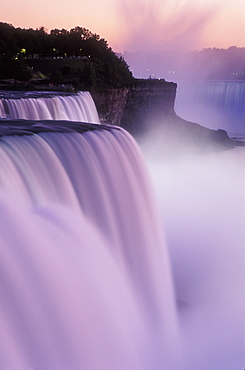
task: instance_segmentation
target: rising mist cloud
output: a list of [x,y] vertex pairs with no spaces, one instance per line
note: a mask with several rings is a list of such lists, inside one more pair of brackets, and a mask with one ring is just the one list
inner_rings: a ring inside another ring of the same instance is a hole
[[124,26],[123,30],[125,35],[124,40],[124,46],[126,51],[150,51],[158,49],[166,49],[173,50],[177,48],[180,50],[188,50],[199,47],[202,40],[202,35],[219,10],[219,3],[205,5],[188,0],[184,4],[179,1],[171,1],[167,0],[163,1],[154,0],[150,2],[147,0],[137,0],[133,2],[129,0],[119,2],[119,10]]
[[[154,0],[150,4],[149,0],[136,0],[133,4],[128,0],[119,0],[119,10],[121,17],[123,39],[124,57],[135,77],[144,78],[163,78],[167,80],[176,82],[182,79],[198,77],[203,78],[213,78],[219,69],[224,69],[224,57],[217,64],[217,56],[207,55],[197,55],[192,51],[200,51],[204,48],[220,48],[220,44],[216,45],[214,41],[224,34],[223,39],[229,39],[224,35],[231,34],[229,24],[240,24],[239,12],[242,8],[242,4],[234,4],[229,13],[228,0],[221,1],[201,0],[194,2],[190,0],[177,0],[173,1],[167,0]],[[236,67],[233,72],[242,69]],[[240,27],[240,35],[244,28]]]

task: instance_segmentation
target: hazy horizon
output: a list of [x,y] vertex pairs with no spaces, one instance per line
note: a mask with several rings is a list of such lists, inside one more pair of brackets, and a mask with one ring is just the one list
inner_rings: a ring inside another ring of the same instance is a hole
[[[1,17],[0,21],[12,24],[14,27],[29,28],[45,27],[49,31],[55,28],[60,28],[70,29],[76,26],[82,26],[106,39],[114,51],[118,53],[143,51],[148,53],[159,50],[201,50],[208,47],[227,48],[231,46],[245,47],[244,38],[244,18],[245,4],[244,0],[239,0],[235,3],[228,0],[198,0],[194,3],[190,0],[177,0],[173,1],[167,0],[160,1],[138,0],[132,2],[128,0],[105,0],[101,1],[95,0],[86,0],[80,3],[76,0],[69,1],[65,0],[60,1],[54,0],[50,3],[46,0],[41,3],[36,0],[27,0],[20,2],[15,1],[9,2],[3,0],[0,6]],[[13,13],[13,4],[15,9]]]

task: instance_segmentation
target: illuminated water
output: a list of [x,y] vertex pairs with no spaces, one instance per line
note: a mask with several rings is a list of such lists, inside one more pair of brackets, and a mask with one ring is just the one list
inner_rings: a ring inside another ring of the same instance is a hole
[[[0,368],[4,370],[15,369],[113,370],[174,368],[175,357],[178,352],[178,329],[175,300],[168,254],[161,228],[160,220],[143,160],[136,144],[129,134],[118,128],[104,128],[98,125],[91,131],[88,123],[88,131],[60,133],[46,132],[33,135],[12,136],[3,135],[0,140],[0,206],[1,210],[0,229],[1,269],[0,318],[1,322],[0,343]],[[22,128],[26,125],[30,133],[31,122],[19,121]],[[2,125],[19,123],[3,120]]]
[[245,137],[245,81],[179,81],[178,84],[175,108],[177,114],[183,118],[195,122],[212,129],[225,129],[228,133],[230,137]]
[[0,118],[17,119],[40,120],[60,120],[77,121],[93,123],[99,123],[99,117],[93,100],[89,92],[78,92],[77,94],[59,93],[59,95],[49,92],[45,93],[41,92],[2,92],[0,94]]
[[[131,136],[121,129],[95,124],[48,120],[42,121],[10,120],[3,118],[1,125],[4,135],[0,139],[0,246],[1,252],[0,369],[71,370],[218,370],[243,369],[244,278],[244,147],[228,151],[195,156],[191,155],[172,159],[159,152],[154,158],[148,142],[141,145],[154,185],[153,191],[140,151]],[[11,135],[7,136],[6,126],[11,126]],[[67,103],[67,110],[73,112],[72,105]],[[26,128],[29,135],[20,136]],[[41,132],[30,136],[32,130]],[[52,97],[51,105],[58,101]],[[154,190],[157,197],[157,208],[154,196]]]

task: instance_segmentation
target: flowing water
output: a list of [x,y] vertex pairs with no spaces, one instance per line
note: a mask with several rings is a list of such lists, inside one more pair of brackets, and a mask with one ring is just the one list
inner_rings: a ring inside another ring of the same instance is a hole
[[[0,342],[0,369],[33,370],[123,370],[174,369],[178,350],[178,329],[175,300],[169,259],[151,186],[143,160],[136,144],[130,135],[122,129],[95,125],[93,131],[90,124],[85,132],[43,132],[31,134],[31,127],[35,122],[2,119],[4,134],[0,139],[0,207],[1,211],[0,226],[1,271],[0,314],[1,325]],[[35,106],[35,114],[39,111],[37,98],[17,99],[4,100],[2,107],[8,105],[10,113],[20,104],[21,118],[30,118],[30,107]],[[42,98],[42,112],[53,103],[57,107],[58,98]],[[22,127],[21,134],[7,135],[6,126],[17,125]],[[74,106],[71,100],[75,98],[68,96],[66,116],[70,116]],[[28,135],[23,135],[25,124],[28,129]]]
[[[149,153],[148,141],[140,144],[153,181],[152,187],[142,155],[132,137],[120,128],[98,124],[97,112],[89,94],[56,96],[28,93],[24,96],[3,96],[0,102],[2,119],[0,125],[0,210],[1,289],[0,294],[0,368],[4,370],[192,370],[231,370],[243,368],[244,214],[244,147],[228,151],[181,158],[166,158],[160,151],[155,159]],[[76,122],[77,100],[85,99],[86,110],[91,112]]]
[[183,118],[200,124],[211,129],[225,129],[231,137],[245,138],[245,81],[179,81],[178,84],[175,108],[177,114]]
[[46,93],[34,92],[23,92],[17,93],[5,92],[1,91],[0,94],[0,118],[36,120],[58,120],[77,121],[93,123],[99,123],[99,117],[93,100],[89,92],[80,92],[76,94],[60,94],[58,95],[50,92]]

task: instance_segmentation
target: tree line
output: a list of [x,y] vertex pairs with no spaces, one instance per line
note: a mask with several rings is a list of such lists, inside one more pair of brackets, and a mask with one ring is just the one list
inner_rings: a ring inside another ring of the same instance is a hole
[[[127,64],[123,58],[116,55],[108,44],[106,40],[86,29],[78,26],[70,30],[62,29],[52,29],[49,34],[43,26],[35,30],[31,28],[27,29],[17,28],[7,23],[0,23],[0,78],[12,78],[26,80],[30,77],[31,71],[30,67],[32,59],[39,59],[43,60],[54,59],[67,59],[75,58],[81,60],[80,67],[80,83],[84,80],[84,84],[87,84],[99,86],[103,84],[109,87],[122,87],[131,84],[132,80],[132,74]],[[68,75],[73,69],[63,64],[63,75]],[[54,69],[53,74],[58,73]]]

